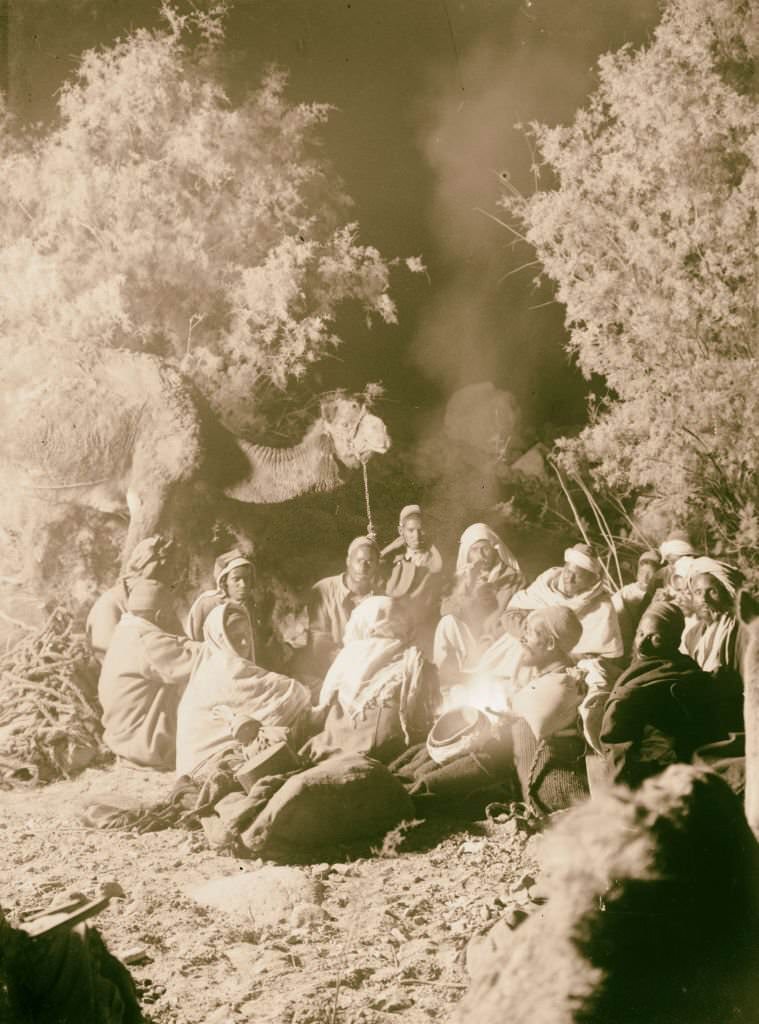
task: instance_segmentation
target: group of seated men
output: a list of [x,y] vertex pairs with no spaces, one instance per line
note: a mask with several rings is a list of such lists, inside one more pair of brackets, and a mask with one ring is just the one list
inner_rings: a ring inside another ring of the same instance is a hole
[[[484,787],[510,771],[526,802],[541,813],[561,808],[587,792],[586,753],[602,765],[605,778],[635,786],[673,761],[690,760],[696,749],[742,729],[739,631],[732,607],[741,578],[732,566],[694,551],[685,535],[673,534],[657,549],[641,553],[636,580],[614,593],[602,563],[588,545],[579,543],[565,550],[563,565],[548,569],[528,585],[516,558],[495,531],[480,522],[463,530],[454,567],[448,566],[428,536],[421,507],[411,504],[400,512],[397,538],[383,550],[367,535],[349,544],[344,570],[313,585],[308,598],[308,642],[283,658],[267,641],[256,615],[253,559],[237,548],[215,560],[215,587],[197,596],[182,630],[171,608],[172,546],[157,535],[137,545],[124,576],[95,603],[88,620],[88,635],[102,663],[99,692],[106,742],[116,755],[131,763],[196,776],[230,743],[265,727],[285,728],[307,764],[347,750],[381,759],[407,782],[412,793],[430,794]],[[469,718],[454,718],[460,708],[470,709]]]

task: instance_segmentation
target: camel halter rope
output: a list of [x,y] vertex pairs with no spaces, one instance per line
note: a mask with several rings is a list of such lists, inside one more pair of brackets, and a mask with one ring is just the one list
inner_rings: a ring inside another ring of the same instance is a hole
[[363,479],[365,500],[367,516],[367,535],[371,540],[376,541],[377,537],[372,518],[368,480],[367,462],[365,460],[362,464]]
[[363,478],[364,493],[367,517],[367,535],[371,540],[376,541],[377,535],[374,527],[371,509],[370,496],[368,480],[367,460],[361,458],[355,449],[355,440],[360,426],[367,413],[366,405],[364,405],[360,414],[356,421],[349,443],[351,449],[361,463]]

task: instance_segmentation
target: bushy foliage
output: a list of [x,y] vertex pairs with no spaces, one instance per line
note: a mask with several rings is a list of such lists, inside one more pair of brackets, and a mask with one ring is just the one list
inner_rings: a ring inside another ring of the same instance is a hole
[[[167,2],[160,30],[138,29],[108,48],[86,52],[58,96],[58,117],[52,125],[20,125],[0,106],[0,353],[4,423],[18,422],[19,402],[43,378],[60,382],[58,420],[93,433],[114,411],[105,393],[98,414],[71,416],[64,383],[73,370],[86,373],[100,349],[123,348],[156,353],[190,377],[228,428],[256,439],[264,437],[287,403],[272,400],[289,388],[303,394],[309,366],[340,344],[338,318],[347,303],[367,318],[395,322],[396,311],[389,293],[390,266],[375,248],[360,243],[349,200],[323,149],[321,135],[330,109],[323,104],[289,102],[284,72],[269,68],[257,90],[232,103],[222,84],[219,46],[223,40],[224,4],[185,14]],[[0,499],[0,556],[5,574],[23,573],[31,564],[44,580],[42,598],[65,602],[77,610],[114,577],[124,523],[74,507],[26,506],[15,493]],[[214,510],[199,502],[186,509],[187,526],[205,566],[213,553]],[[197,561],[188,551],[189,583],[199,580]],[[298,423],[278,444],[298,439]],[[422,271],[421,260],[408,260],[408,270]]]
[[655,508],[663,528],[688,524],[701,542],[755,574],[759,560],[759,499],[756,472],[759,438],[756,390],[759,347],[759,235],[756,222],[759,191],[759,95],[755,70],[759,54],[759,27],[754,6],[741,0],[669,0],[650,45],[636,52],[628,48],[600,59],[598,90],[569,127],[531,126],[542,164],[554,184],[526,199],[511,193],[503,202],[521,221],[566,312],[570,348],[585,374],[605,377],[609,392],[592,410],[590,426],[560,447],[563,466],[576,476],[590,472],[643,514]]
[[[166,28],[160,31],[138,30],[108,48],[83,54],[75,77],[60,90],[58,122],[48,130],[22,130],[6,114],[0,144],[0,251],[2,354],[7,366],[19,355],[17,377],[55,352],[67,359],[78,347],[123,346],[151,351],[170,358],[192,376],[230,428],[241,429],[250,423],[251,391],[264,380],[280,387],[339,342],[334,326],[339,307],[346,299],[358,302],[368,315],[393,322],[396,313],[388,292],[389,267],[374,248],[358,244],[356,225],[349,220],[350,202],[320,148],[319,132],[330,111],[325,105],[288,103],[283,72],[269,70],[258,90],[233,105],[215,72],[215,47],[221,37],[223,11],[185,16],[165,5]],[[191,45],[199,29],[203,36],[200,47]]]

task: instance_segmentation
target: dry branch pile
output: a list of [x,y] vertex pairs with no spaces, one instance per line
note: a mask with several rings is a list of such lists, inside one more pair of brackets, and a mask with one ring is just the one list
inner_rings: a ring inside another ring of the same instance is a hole
[[56,610],[42,629],[30,634],[0,658],[0,788],[34,785],[77,774],[85,767],[108,756],[102,741],[101,712],[97,698],[98,668],[85,637],[72,631],[72,619],[68,613]]

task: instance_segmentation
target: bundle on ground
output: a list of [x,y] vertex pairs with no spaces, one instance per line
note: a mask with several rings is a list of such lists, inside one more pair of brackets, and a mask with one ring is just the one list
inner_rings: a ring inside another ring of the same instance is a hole
[[73,776],[87,766],[109,755],[102,742],[101,711],[97,698],[98,670],[85,636],[72,631],[72,618],[64,611],[56,610],[41,630],[31,633],[0,658],[0,789],[39,784]]

